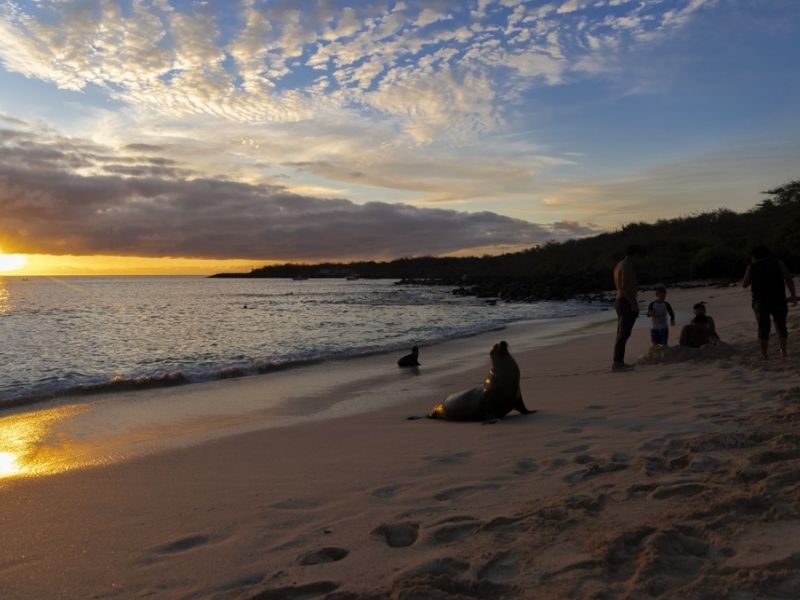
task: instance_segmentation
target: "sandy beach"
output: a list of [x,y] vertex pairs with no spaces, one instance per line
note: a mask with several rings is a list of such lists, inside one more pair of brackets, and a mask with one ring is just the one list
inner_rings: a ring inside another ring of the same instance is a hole
[[[521,325],[423,350],[419,375],[398,372],[393,355],[236,380],[131,394],[140,426],[115,439],[113,430],[104,430],[87,443],[75,423],[49,441],[50,451],[74,462],[57,473],[0,479],[0,597],[9,598],[216,598],[365,600],[369,599],[560,598],[798,598],[800,594],[800,327],[798,308],[790,308],[790,357],[760,361],[748,291],[737,288],[671,290],[668,299],[678,311],[678,326],[670,332],[674,345],[695,301],[707,300],[724,345],[648,355],[648,319],[641,318],[628,345],[628,359],[645,359],[630,373],[610,373],[613,313],[604,313],[580,330],[552,329],[548,345],[530,343],[531,325]],[[425,413],[448,394],[478,384],[487,372],[490,345],[506,338],[521,368],[523,396],[536,415],[513,415],[493,425],[407,419]],[[173,394],[175,415],[148,423],[149,397]],[[299,393],[315,418],[301,417],[293,407]],[[179,407],[196,399],[195,419],[181,419]],[[92,460],[100,449],[119,460]]]

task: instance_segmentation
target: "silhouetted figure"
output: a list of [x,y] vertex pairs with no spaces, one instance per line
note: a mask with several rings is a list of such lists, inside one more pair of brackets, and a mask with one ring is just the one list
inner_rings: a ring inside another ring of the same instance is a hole
[[751,287],[752,303],[758,325],[758,334],[762,359],[768,359],[768,344],[772,320],[779,335],[781,355],[785,357],[787,353],[787,342],[788,334],[786,322],[788,311],[788,304],[784,288],[788,288],[790,295],[788,301],[796,305],[797,301],[795,286],[791,275],[782,261],[770,255],[769,249],[762,245],[753,247],[751,254],[751,263],[747,268],[742,284],[744,288]]
[[614,348],[612,371],[618,372],[632,369],[633,365],[624,362],[626,344],[631,334],[635,322],[639,314],[639,309],[637,297],[637,278],[635,266],[638,264],[645,252],[643,247],[636,245],[630,245],[627,250],[625,258],[616,265],[613,272],[613,276],[616,292],[615,309],[618,316],[618,325]]
[[713,343],[719,342],[720,338],[717,332],[714,319],[709,315],[707,315],[705,301],[697,302],[693,307],[693,312],[695,316],[706,316],[708,320],[709,336],[710,341]]
[[404,356],[399,359],[397,364],[401,367],[413,367],[421,365],[418,361],[419,351],[417,346],[413,346],[410,354]]
[[713,336],[710,322],[710,318],[704,315],[698,315],[693,318],[691,322],[683,327],[680,338],[680,345],[686,347],[697,348],[709,344],[715,344],[718,339],[715,334]]

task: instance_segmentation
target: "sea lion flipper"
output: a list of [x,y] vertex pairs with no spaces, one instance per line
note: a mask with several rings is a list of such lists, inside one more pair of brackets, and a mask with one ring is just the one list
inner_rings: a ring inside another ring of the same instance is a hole
[[434,419],[438,418],[442,419],[446,419],[445,407],[443,403],[440,403],[435,406],[427,416],[427,418]]
[[518,395],[517,399],[514,404],[513,408],[522,414],[531,414],[536,412],[536,410],[531,410],[526,407],[522,397],[521,392]]

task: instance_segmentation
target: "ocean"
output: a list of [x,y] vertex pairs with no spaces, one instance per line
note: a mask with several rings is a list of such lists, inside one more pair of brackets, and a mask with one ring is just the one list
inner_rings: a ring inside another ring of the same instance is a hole
[[601,307],[574,301],[489,304],[481,298],[453,296],[450,287],[397,285],[393,280],[360,280],[214,279],[198,277],[4,277],[0,281],[0,407],[28,403],[70,395],[182,384],[264,373],[293,366],[393,351],[403,354],[413,345],[420,345],[423,358],[426,345],[497,329],[511,322],[572,316],[596,311]]

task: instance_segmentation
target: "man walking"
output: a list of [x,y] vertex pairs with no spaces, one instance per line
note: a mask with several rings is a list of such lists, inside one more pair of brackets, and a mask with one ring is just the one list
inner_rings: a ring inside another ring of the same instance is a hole
[[639,309],[637,297],[637,277],[635,268],[644,254],[644,249],[638,245],[631,245],[627,249],[625,258],[614,267],[613,275],[616,292],[615,307],[618,318],[618,325],[613,358],[612,371],[617,372],[629,370],[634,366],[624,363],[625,348],[635,322],[639,314]]
[[787,354],[787,340],[788,336],[787,325],[788,303],[785,295],[784,286],[788,288],[793,306],[797,304],[797,300],[794,282],[783,262],[771,255],[765,246],[759,245],[753,248],[751,254],[751,263],[747,268],[742,284],[744,288],[751,287],[752,297],[752,304],[758,324],[758,334],[761,350],[761,359],[768,360],[768,344],[772,319],[780,341],[780,352],[784,358]]

